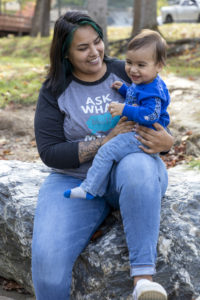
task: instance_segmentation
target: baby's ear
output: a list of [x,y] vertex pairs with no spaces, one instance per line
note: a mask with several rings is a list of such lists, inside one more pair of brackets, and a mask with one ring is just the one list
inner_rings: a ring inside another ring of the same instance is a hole
[[160,73],[162,70],[164,66],[160,61],[159,64],[158,62],[156,66],[157,72],[158,73]]

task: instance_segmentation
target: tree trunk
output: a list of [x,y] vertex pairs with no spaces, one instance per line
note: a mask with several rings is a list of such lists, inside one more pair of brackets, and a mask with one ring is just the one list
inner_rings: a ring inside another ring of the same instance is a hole
[[42,0],[37,0],[34,13],[33,20],[32,18],[32,23],[31,36],[35,37],[36,36],[37,36],[40,31],[40,24],[41,16],[42,4]]
[[107,0],[95,1],[97,0],[88,0],[88,14],[102,27],[104,36],[105,50],[106,54],[108,52],[107,33]]
[[58,12],[58,17],[62,16],[61,15],[61,0],[57,0]]
[[50,12],[51,4],[51,0],[43,0],[43,7],[41,23],[41,35],[42,37],[49,36],[50,32]]
[[31,36],[36,37],[40,32],[41,36],[49,36],[50,26],[50,8],[51,0],[37,0],[35,10],[33,19],[32,24]]
[[157,0],[150,0],[152,1],[146,0],[134,0],[134,18],[132,32],[132,36],[134,36],[141,31],[141,30],[146,28],[154,30],[158,30],[157,23]]

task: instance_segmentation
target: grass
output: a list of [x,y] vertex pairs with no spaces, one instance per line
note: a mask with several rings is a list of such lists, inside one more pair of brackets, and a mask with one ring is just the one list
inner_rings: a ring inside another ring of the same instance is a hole
[[27,61],[22,58],[15,58],[10,61],[7,57],[1,58],[0,73],[0,89],[1,91],[0,106],[4,106],[8,103],[14,102],[15,103],[31,104],[35,102],[41,85],[42,81],[44,81],[44,69],[41,64],[41,63],[36,60]]
[[[173,23],[171,24],[164,24],[159,26],[159,30],[166,40],[174,41],[178,39],[187,38],[199,38],[200,34],[200,23]],[[108,36],[110,41],[118,40],[127,38],[130,36],[131,32],[131,26],[123,27],[114,27],[110,26],[109,28],[108,26]]]
[[194,158],[193,160],[189,162],[189,168],[197,170],[200,170],[200,159],[196,159],[196,161]]
[[[47,38],[17,37],[10,36],[9,38],[0,38],[0,97],[0,107],[3,107],[10,103],[32,104],[36,102],[41,84],[44,80],[46,75],[46,65],[49,64],[49,50],[50,42],[52,37]],[[191,51],[185,51],[182,55],[169,58],[167,62],[166,72],[172,72],[180,76],[191,78],[200,76],[200,48],[197,47]],[[174,40],[189,37],[200,37],[200,24],[167,24],[159,27],[159,29],[163,35],[168,40]],[[131,27],[108,27],[108,41],[114,41],[127,38],[131,35]],[[120,53],[119,58],[124,58],[124,53]]]
[[46,38],[36,37],[38,38],[33,38],[28,36],[24,37],[18,37],[8,36],[10,37],[0,39],[0,44],[2,45],[0,48],[0,56],[15,57],[26,58],[30,59],[31,58],[46,59],[48,55],[50,41],[51,37]]
[[12,103],[31,104],[36,102],[41,84],[44,81],[46,73],[45,66],[49,63],[48,56],[49,46],[50,42],[50,38],[39,38],[23,37],[19,38],[15,37],[11,37],[9,38],[4,38],[0,40],[1,45],[0,50],[0,58],[1,62],[0,67],[0,91],[1,89],[0,107],[4,107],[7,103]]
[[[184,53],[180,55],[167,58],[167,71],[174,73],[178,76],[185,77],[192,79],[200,76],[200,45],[197,43],[196,47],[191,50],[185,49]],[[200,23],[185,24],[187,23],[181,23],[179,24],[165,24],[159,27],[160,31],[163,35],[167,41],[173,41],[186,38],[200,38]]]

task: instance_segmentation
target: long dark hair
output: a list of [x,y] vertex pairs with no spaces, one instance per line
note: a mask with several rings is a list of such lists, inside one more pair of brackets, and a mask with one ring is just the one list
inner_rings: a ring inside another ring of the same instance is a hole
[[103,32],[100,26],[90,17],[86,14],[82,12],[78,11],[68,11],[67,13],[59,17],[55,24],[53,37],[50,50],[50,66],[49,71],[47,77],[47,86],[51,88],[51,89],[55,94],[59,94],[63,88],[66,81],[67,75],[71,74],[72,70],[72,66],[69,61],[66,57],[73,38],[73,34],[78,27],[86,25],[91,25],[99,35],[103,41]]

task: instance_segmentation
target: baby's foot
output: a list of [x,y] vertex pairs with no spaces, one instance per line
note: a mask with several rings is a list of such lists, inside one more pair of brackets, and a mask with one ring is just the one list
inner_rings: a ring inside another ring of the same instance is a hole
[[89,200],[94,198],[94,196],[87,192],[79,186],[80,187],[78,187],[71,189],[65,191],[64,193],[64,197],[69,198],[80,198],[87,199]]

